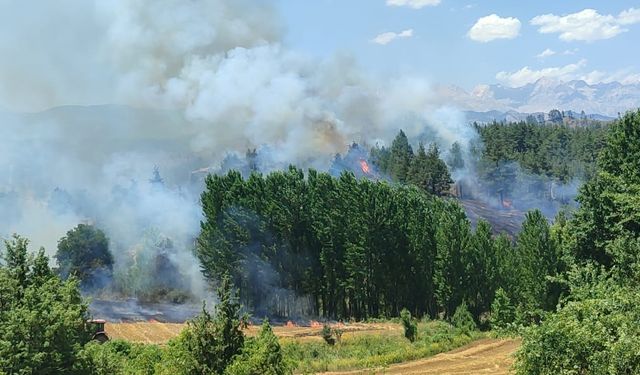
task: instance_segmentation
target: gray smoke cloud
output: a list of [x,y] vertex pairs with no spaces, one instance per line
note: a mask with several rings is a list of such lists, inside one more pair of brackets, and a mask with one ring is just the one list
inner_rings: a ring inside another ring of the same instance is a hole
[[[200,210],[198,202],[202,175],[194,170],[216,171],[231,152],[241,155],[248,149],[257,147],[263,172],[291,164],[327,170],[335,153],[344,152],[352,141],[372,145],[391,139],[401,127],[413,139],[429,133],[449,145],[456,141],[466,146],[473,135],[461,112],[440,105],[427,81],[418,77],[377,78],[366,75],[348,55],[317,61],[293,51],[283,44],[283,27],[267,1],[237,0],[113,0],[63,0],[52,2],[0,0],[0,131],[3,147],[0,158],[0,236],[16,232],[31,238],[34,246],[45,246],[51,255],[60,237],[80,222],[93,222],[108,233],[118,264],[129,265],[139,252],[168,251],[161,246],[149,245],[149,230],[158,238],[170,238],[173,244],[169,258],[196,291],[205,287],[190,248],[199,231]],[[148,181],[155,165],[159,167],[165,182],[160,190]]]

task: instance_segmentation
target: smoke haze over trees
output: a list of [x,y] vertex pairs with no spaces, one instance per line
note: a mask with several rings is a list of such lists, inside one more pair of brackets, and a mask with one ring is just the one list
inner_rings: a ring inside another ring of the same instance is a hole
[[214,282],[228,273],[239,290],[242,302],[250,309],[285,316],[310,314],[333,318],[364,318],[397,315],[405,307],[417,315],[435,317],[441,312],[450,317],[462,302],[466,302],[477,319],[491,307],[496,288],[503,287],[519,311],[534,311],[525,320],[532,319],[542,311],[551,309],[559,295],[545,277],[556,275],[560,266],[554,239],[550,237],[548,221],[537,210],[527,216],[516,246],[502,237],[492,238],[490,225],[482,221],[474,232],[464,212],[455,201],[436,198],[416,188],[391,185],[387,182],[358,179],[350,172],[343,172],[338,178],[311,170],[306,177],[301,170],[291,167],[288,171],[273,172],[265,176],[255,173],[245,179],[235,170],[223,176],[213,175],[207,178],[207,188],[202,197],[205,218],[198,241],[197,254],[206,277]]
[[[114,258],[114,275],[128,274],[133,252],[150,251],[147,258],[165,255],[184,277],[190,289],[201,296],[204,285],[190,248],[199,231],[200,209],[198,202],[204,174],[218,171],[231,154],[242,158],[248,148],[257,152],[251,165],[263,173],[284,168],[291,163],[327,171],[336,153],[343,153],[352,142],[373,145],[380,139],[391,140],[401,124],[410,138],[428,131],[449,143],[457,141],[464,145],[472,134],[461,112],[439,105],[424,78],[400,76],[374,80],[350,58],[339,56],[321,61],[287,49],[282,26],[276,14],[265,2],[248,0],[167,1],[162,6],[152,1],[112,2],[69,0],[63,6],[32,1],[0,4],[0,50],[5,58],[0,61],[0,138],[7,141],[0,158],[0,205],[7,214],[0,218],[0,235],[6,238],[15,232],[28,236],[34,244],[54,252],[58,240],[78,224],[89,222],[106,232]],[[143,239],[150,230],[173,242],[171,252],[160,246],[148,246]],[[42,30],[59,30],[60,20],[71,20],[52,39],[26,25],[39,24]],[[164,181],[161,189],[147,180],[156,165]]]

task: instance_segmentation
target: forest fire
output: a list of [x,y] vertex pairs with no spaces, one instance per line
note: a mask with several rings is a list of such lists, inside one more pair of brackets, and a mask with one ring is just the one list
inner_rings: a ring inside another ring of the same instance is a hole
[[370,168],[366,160],[362,159],[359,161],[362,172],[366,174],[370,174]]

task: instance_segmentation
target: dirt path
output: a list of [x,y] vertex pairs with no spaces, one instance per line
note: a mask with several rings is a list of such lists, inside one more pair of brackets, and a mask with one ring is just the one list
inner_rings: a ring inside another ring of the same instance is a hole
[[521,343],[517,340],[482,339],[465,346],[449,352],[440,354],[429,358],[397,364],[384,369],[326,373],[323,375],[372,374],[426,374],[455,375],[490,374],[510,374],[509,370],[513,362],[512,355]]

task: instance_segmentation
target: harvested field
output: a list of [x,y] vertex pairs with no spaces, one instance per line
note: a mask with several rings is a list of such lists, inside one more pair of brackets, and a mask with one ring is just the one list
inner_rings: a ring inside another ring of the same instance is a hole
[[[166,323],[154,321],[143,322],[106,323],[105,328],[110,339],[121,339],[133,342],[160,344],[164,344],[172,338],[178,335],[185,325],[180,323]],[[273,330],[276,335],[283,338],[305,338],[322,340],[320,334],[322,327],[321,325],[305,326],[283,325],[285,326],[274,326]],[[345,324],[337,323],[330,326],[342,329],[346,336],[351,333],[362,332],[401,331],[402,329],[399,324],[385,323],[377,323],[369,324],[361,323]],[[260,325],[250,325],[246,330],[247,335],[251,336],[258,333],[260,329]]]
[[170,339],[178,335],[184,327],[184,324],[178,323],[164,323],[152,321],[148,322],[108,323],[104,325],[108,336],[112,339],[121,339],[133,342],[152,344],[158,344],[165,343]]
[[482,339],[460,348],[449,352],[439,354],[429,358],[392,365],[387,368],[339,372],[323,373],[327,375],[386,374],[422,374],[461,375],[484,374],[506,375],[510,373],[510,368],[513,363],[513,355],[520,344],[519,340]]

